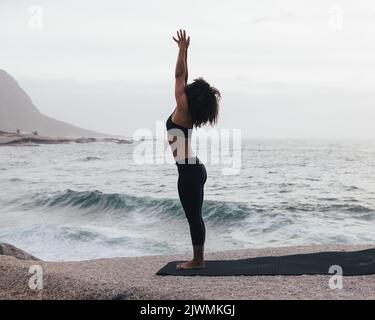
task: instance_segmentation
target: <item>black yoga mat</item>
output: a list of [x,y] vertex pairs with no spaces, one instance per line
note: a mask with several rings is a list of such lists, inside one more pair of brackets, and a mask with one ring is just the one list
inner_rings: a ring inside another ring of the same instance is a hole
[[210,260],[206,261],[206,268],[201,269],[181,270],[176,270],[176,264],[182,261],[176,261],[170,262],[155,274],[160,275],[187,276],[238,276],[242,275],[247,276],[295,275],[333,275],[333,271],[329,272],[330,267],[336,265],[341,267],[344,276],[351,276],[375,274],[375,248],[353,252],[323,252],[303,254],[298,254],[278,257],[274,256],[250,258],[237,260]]

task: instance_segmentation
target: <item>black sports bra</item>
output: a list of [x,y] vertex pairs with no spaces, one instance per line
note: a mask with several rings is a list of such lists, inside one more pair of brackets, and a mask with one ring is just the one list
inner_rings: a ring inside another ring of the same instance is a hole
[[174,136],[182,136],[182,135],[186,138],[190,138],[192,133],[192,127],[190,128],[182,126],[177,124],[172,121],[172,118],[173,112],[169,117],[166,122],[166,125],[167,131],[175,129],[179,129],[178,130],[174,130],[173,133]]

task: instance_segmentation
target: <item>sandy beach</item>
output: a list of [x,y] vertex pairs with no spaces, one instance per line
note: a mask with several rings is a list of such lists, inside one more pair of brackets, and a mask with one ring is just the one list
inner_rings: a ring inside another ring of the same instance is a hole
[[[47,262],[15,259],[15,257],[2,255],[0,259],[0,299],[157,299],[298,299],[375,299],[375,275],[367,276],[344,277],[342,289],[333,290],[329,288],[329,276],[297,276],[237,277],[189,277],[155,276],[156,272],[169,261],[189,258],[189,255],[155,256],[105,259],[76,262]],[[274,255],[282,255],[323,251],[350,251],[371,248],[371,245],[350,246],[345,245],[306,246],[228,251],[207,253],[207,259],[237,259],[247,257]],[[29,267],[36,264],[42,266],[43,272],[43,290],[38,291],[30,290],[28,286]]]

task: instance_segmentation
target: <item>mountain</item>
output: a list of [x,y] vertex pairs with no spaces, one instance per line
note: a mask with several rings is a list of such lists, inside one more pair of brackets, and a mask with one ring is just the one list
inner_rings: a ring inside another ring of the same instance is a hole
[[64,122],[49,117],[41,113],[33,103],[25,91],[21,88],[13,77],[3,70],[0,70],[0,131],[15,132],[18,128],[22,132],[30,132],[37,131],[39,135],[54,137],[106,137],[107,135],[93,131],[80,128]]

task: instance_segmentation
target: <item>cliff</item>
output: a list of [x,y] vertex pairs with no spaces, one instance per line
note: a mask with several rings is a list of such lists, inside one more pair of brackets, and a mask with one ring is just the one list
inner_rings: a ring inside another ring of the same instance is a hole
[[36,131],[42,136],[57,137],[104,137],[107,135],[89,130],[83,129],[47,116],[41,113],[33,103],[31,99],[25,91],[20,87],[15,79],[3,70],[0,70],[0,131],[14,132],[18,129],[22,132],[26,132],[28,133]]

